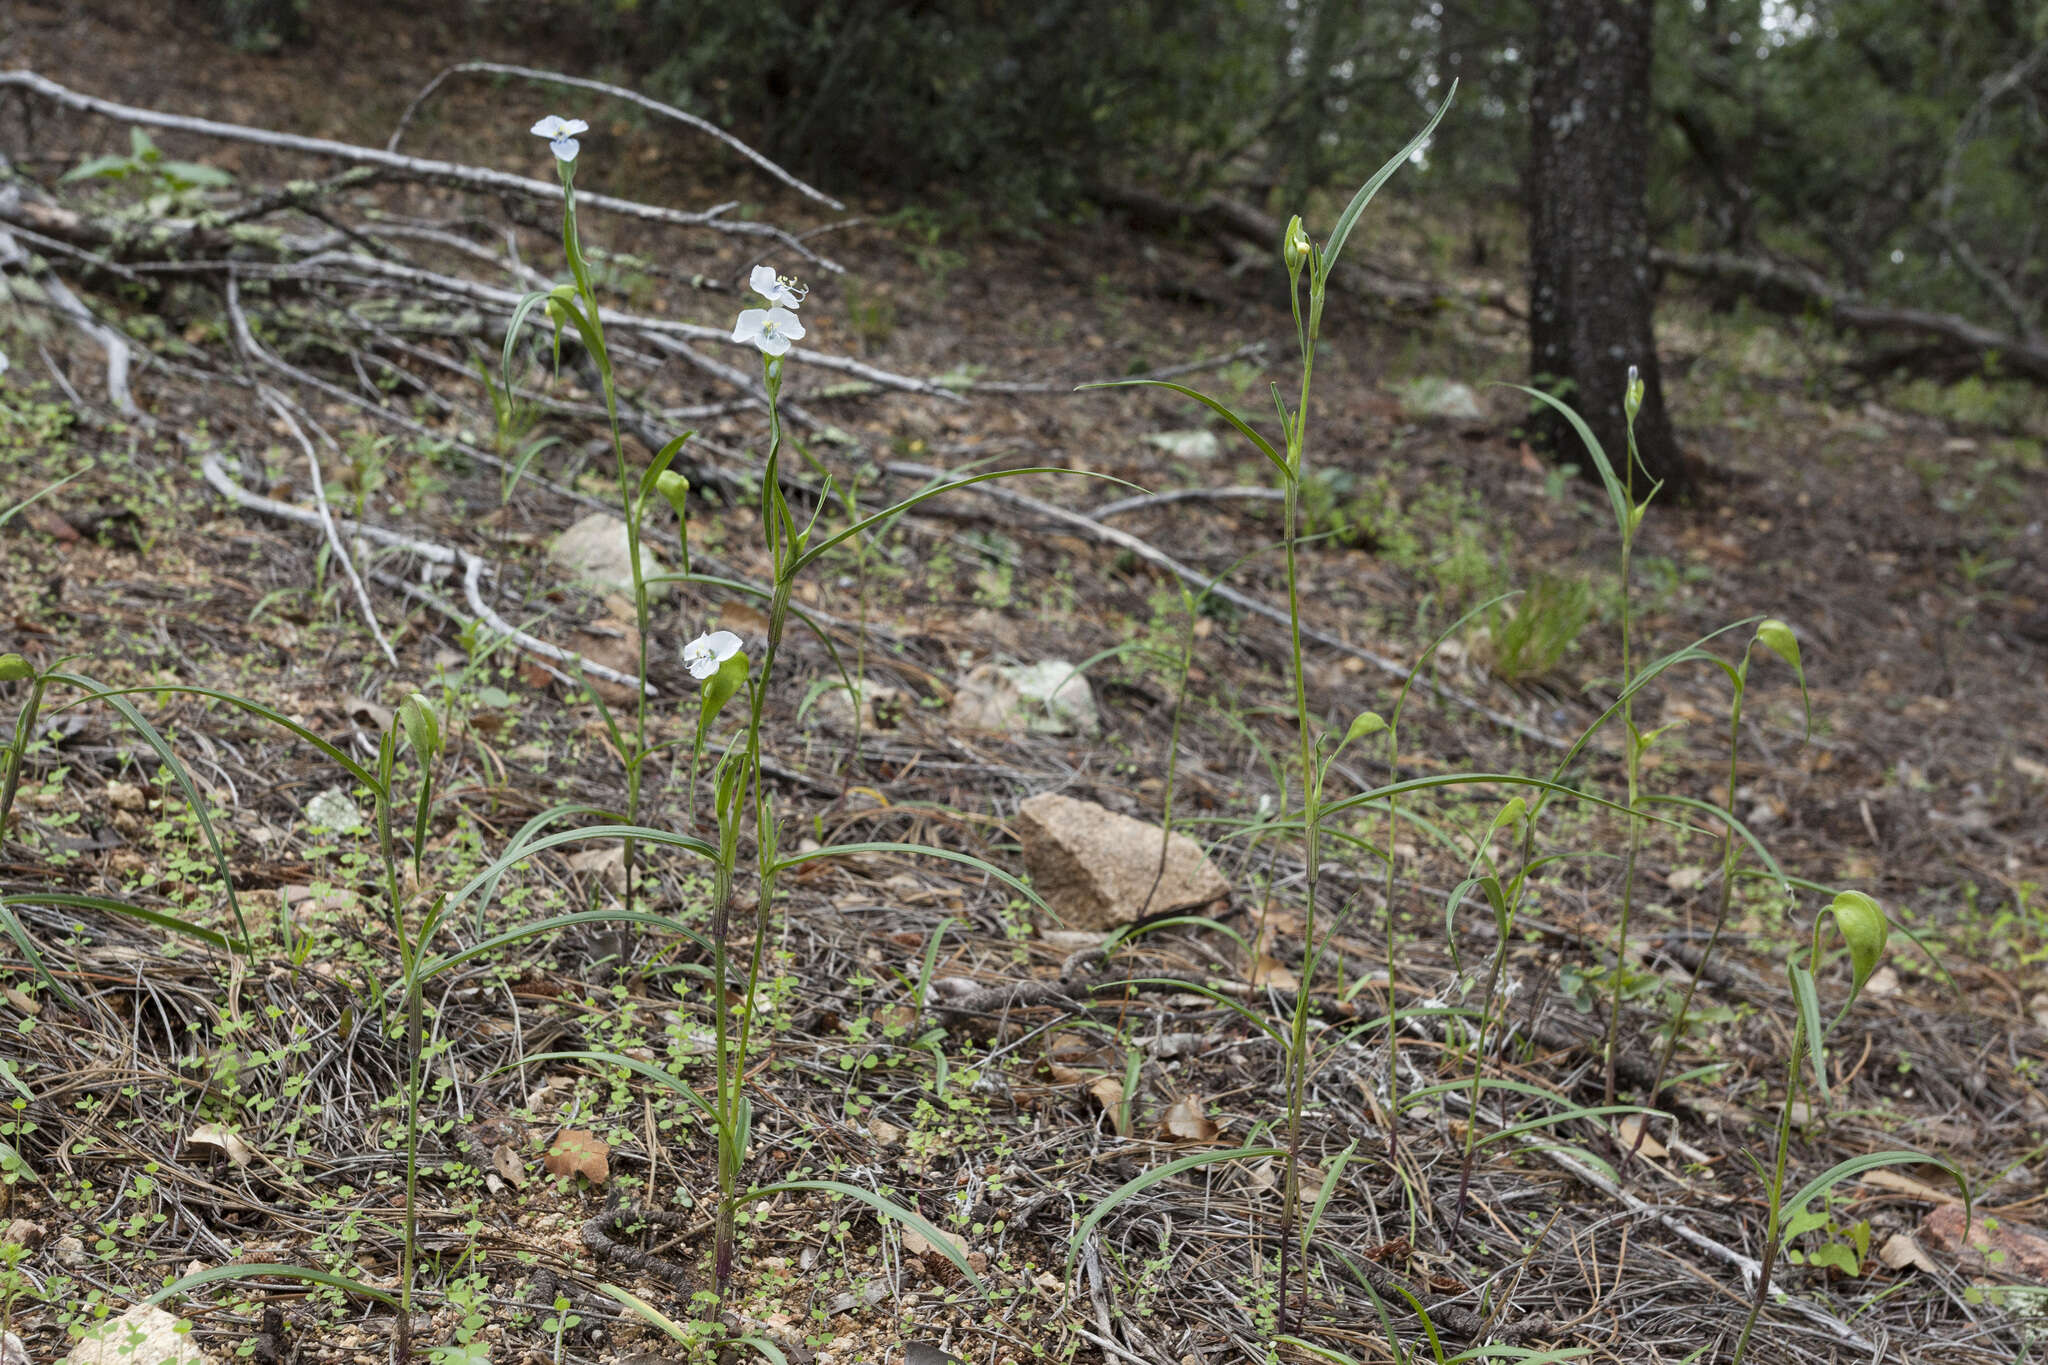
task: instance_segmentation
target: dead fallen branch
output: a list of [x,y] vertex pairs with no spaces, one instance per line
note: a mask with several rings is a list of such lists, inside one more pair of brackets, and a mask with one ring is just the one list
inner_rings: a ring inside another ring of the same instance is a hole
[[844,211],[844,203],[806,183],[769,158],[716,125],[676,107],[627,88],[595,80],[521,66],[485,61],[468,61],[445,68],[423,87],[406,108],[384,149],[395,154],[400,140],[423,104],[451,78],[463,74],[507,75],[564,87],[588,90],[632,104],[655,115],[682,123],[718,141],[786,185],[836,211]]
[[[26,69],[0,72],[0,87],[23,90],[70,109],[144,127],[257,145],[359,166],[372,166],[417,181],[479,192],[505,194],[545,203],[561,203],[564,193],[560,184],[461,163],[407,156],[381,149],[131,106],[78,92]],[[727,204],[696,212],[673,209],[586,190],[577,197],[583,207],[670,226],[702,228],[734,236],[754,237],[777,242],[826,272],[841,273],[844,268],[809,249],[790,232],[770,224],[725,217]]]
[[2001,370],[2048,385],[2048,344],[1988,328],[1957,315],[1876,304],[1837,286],[1807,267],[1725,253],[1688,253],[1657,249],[1651,252],[1653,264],[1677,274],[1737,288],[1765,309],[1789,315],[1815,315],[1842,329],[1869,334],[1901,334],[1933,340],[1942,350],[1972,357],[1980,366],[1995,362]]
[[[488,567],[480,557],[468,551],[420,540],[377,525],[334,517],[332,525],[350,535],[410,553],[436,565],[460,566],[465,597],[472,618],[528,651],[630,689],[645,686],[649,696],[658,695],[654,685],[528,634],[510,624],[484,602],[479,584]],[[320,513],[249,492],[228,475],[217,454],[209,452],[201,458],[201,472],[209,484],[235,505],[282,520],[324,529]],[[437,597],[422,594],[422,599],[462,623],[467,621]]]

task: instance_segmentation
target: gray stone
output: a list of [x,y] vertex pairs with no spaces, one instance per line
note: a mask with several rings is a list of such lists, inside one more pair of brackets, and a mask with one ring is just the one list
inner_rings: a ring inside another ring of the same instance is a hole
[[1401,387],[1401,399],[1409,416],[1473,422],[1486,420],[1486,416],[1476,393],[1468,384],[1432,376],[1414,379]]
[[963,677],[956,690],[951,712],[952,723],[959,728],[1007,733],[1031,732],[1096,736],[1101,730],[1100,713],[1087,679],[1070,661],[1054,659],[1031,665],[1008,666],[982,663]]
[[1022,802],[1016,823],[1032,884],[1069,929],[1111,929],[1150,916],[1193,909],[1228,896],[1231,887],[1194,840],[1176,832],[1167,841],[1163,871],[1161,865],[1162,828],[1083,800],[1048,792]]
[[[551,543],[548,552],[550,560],[572,578],[605,592],[621,594],[630,602],[633,590],[631,564],[625,523],[619,517],[603,512],[592,512],[564,531]],[[665,572],[665,567],[645,539],[639,545],[643,579]],[[668,591],[669,583],[648,584],[649,600],[656,600]]]
[[1214,432],[1201,429],[1149,433],[1143,440],[1177,458],[1200,461],[1215,460],[1222,452],[1221,442]]

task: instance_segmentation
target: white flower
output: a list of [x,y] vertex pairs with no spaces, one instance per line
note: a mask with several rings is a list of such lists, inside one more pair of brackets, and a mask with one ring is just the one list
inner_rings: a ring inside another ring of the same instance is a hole
[[709,679],[718,672],[721,664],[739,652],[743,643],[741,637],[730,631],[720,630],[698,637],[683,648],[682,658],[693,678],[700,680]]
[[588,131],[588,124],[580,119],[564,119],[555,115],[549,115],[536,122],[530,130],[533,134],[550,140],[551,150],[558,159],[565,162],[573,162],[581,148],[576,135]]
[[750,276],[750,286],[754,292],[766,298],[772,307],[798,308],[809,292],[791,277],[779,277],[772,267],[764,264],[754,266]]
[[9,367],[9,360],[4,352],[0,352],[0,375],[4,375],[7,371]]
[[805,331],[796,314],[786,308],[778,306],[765,309],[752,309],[741,312],[731,339],[736,342],[750,342],[767,356],[781,356],[788,352],[791,342],[804,336]]

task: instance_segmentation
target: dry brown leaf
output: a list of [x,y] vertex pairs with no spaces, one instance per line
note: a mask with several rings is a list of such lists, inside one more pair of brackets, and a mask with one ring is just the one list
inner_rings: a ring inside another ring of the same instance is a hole
[[[922,1257],[934,1252],[938,1248],[917,1230],[906,1226],[902,1232],[904,1249],[912,1255]],[[954,1233],[941,1229],[935,1229],[947,1243],[964,1257],[968,1252],[968,1246],[964,1238]]]
[[512,1144],[501,1144],[492,1151],[492,1164],[497,1174],[514,1187],[523,1187],[527,1178],[523,1162]]
[[1625,1148],[1632,1149],[1640,1156],[1653,1160],[1661,1159],[1668,1154],[1668,1148],[1656,1138],[1646,1132],[1645,1121],[1641,1115],[1622,1115],[1616,1126],[1619,1137]]
[[1201,1096],[1191,1095],[1178,1100],[1166,1110],[1161,1122],[1162,1135],[1169,1139],[1183,1142],[1214,1143],[1220,1131],[1217,1124],[1205,1115]]
[[1861,1183],[1914,1199],[1938,1205],[1961,1203],[1961,1198],[1955,1189],[1935,1186],[1895,1169],[1882,1168],[1864,1172],[1860,1177]]
[[1126,1096],[1123,1083],[1115,1077],[1103,1076],[1094,1081],[1089,1087],[1090,1093],[1110,1117],[1118,1136],[1128,1136],[1128,1115],[1124,1103]]
[[1262,953],[1254,960],[1249,976],[1250,984],[1257,987],[1270,987],[1286,990],[1295,989],[1299,983],[1298,977],[1286,966],[1268,955]]
[[1911,1267],[1929,1275],[1937,1273],[1937,1266],[1910,1234],[1900,1232],[1892,1234],[1878,1250],[1878,1260],[1891,1270],[1900,1270]]
[[588,1130],[566,1130],[559,1135],[544,1157],[544,1167],[551,1174],[564,1177],[580,1175],[595,1185],[602,1185],[608,1178],[609,1144]]
[[2035,782],[2048,783],[2048,763],[2043,763],[2021,755],[2016,754],[2011,757],[2011,764],[2015,771]]
[[253,1161],[255,1153],[241,1137],[217,1124],[208,1123],[194,1128],[186,1136],[187,1146],[211,1148],[238,1169],[247,1167]]

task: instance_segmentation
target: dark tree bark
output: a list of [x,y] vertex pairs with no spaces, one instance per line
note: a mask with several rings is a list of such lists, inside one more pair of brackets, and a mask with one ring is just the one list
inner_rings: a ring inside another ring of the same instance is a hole
[[[1627,449],[1623,399],[1628,367],[1637,366],[1647,390],[1635,427],[1642,470],[1665,483],[1667,496],[1689,492],[1692,482],[1664,404],[1652,324],[1653,292],[1645,200],[1651,137],[1652,0],[1539,0],[1531,106],[1530,216],[1532,376],[1535,384],[1563,398],[1581,413],[1621,474]],[[1583,466],[1591,464],[1577,437],[1560,422],[1541,427],[1559,454]]]

